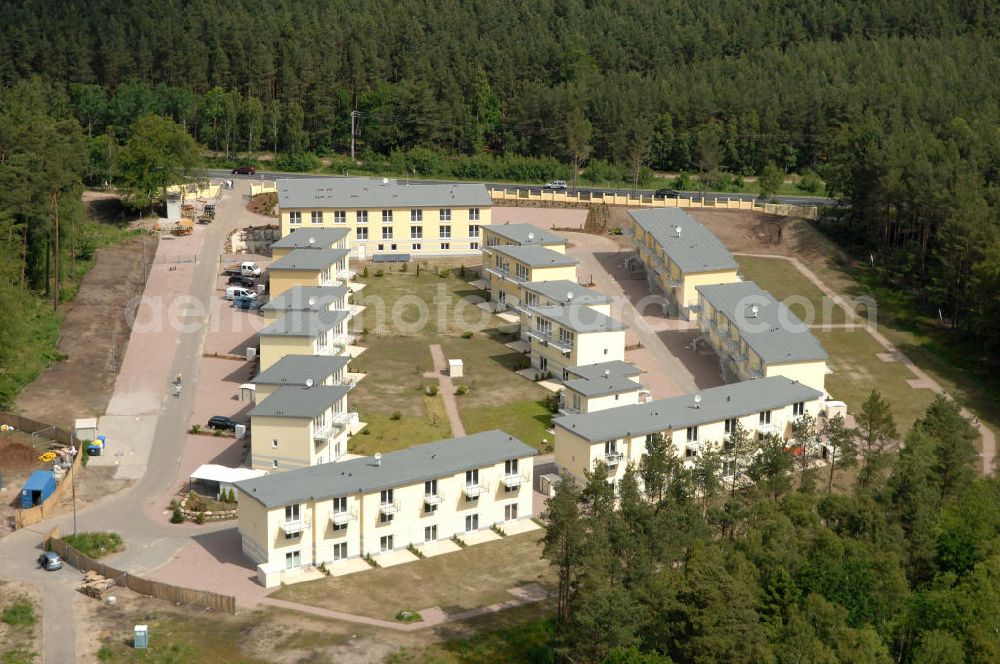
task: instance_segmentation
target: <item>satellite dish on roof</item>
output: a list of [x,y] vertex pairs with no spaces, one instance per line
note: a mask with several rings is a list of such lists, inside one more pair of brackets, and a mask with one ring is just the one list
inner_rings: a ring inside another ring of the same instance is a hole
[[528,237],[529,240],[533,240],[535,236],[536,235],[532,232],[529,232],[527,237]]
[[311,388],[313,386],[314,382],[312,378],[307,378],[305,382],[305,384],[307,388]]
[[374,459],[376,464],[376,466],[380,466],[382,457],[382,453],[377,451],[374,455]]
[[569,302],[570,301],[572,300],[574,296],[573,292],[569,291],[570,292],[567,292],[566,298]]
[[610,377],[610,369],[605,369],[604,372],[605,379]]
[[677,226],[676,229],[676,236],[679,237],[680,237],[682,232],[682,228],[681,226]]
[[694,397],[695,406],[696,408],[700,408],[700,403],[702,402],[702,398],[701,394],[696,394]]
[[308,240],[308,242],[310,245],[315,244],[316,240],[315,237],[309,237]]
[[758,314],[759,310],[759,309],[758,305],[754,304],[755,305],[751,305],[750,309],[751,313],[751,317],[756,318]]
[[310,306],[314,306],[316,303],[316,299],[315,297],[311,297],[308,299],[308,303]]

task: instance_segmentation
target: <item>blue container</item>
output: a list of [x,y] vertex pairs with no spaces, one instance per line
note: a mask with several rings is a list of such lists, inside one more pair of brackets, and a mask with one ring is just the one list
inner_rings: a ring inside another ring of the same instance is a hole
[[24,510],[41,504],[55,491],[56,483],[55,477],[52,471],[45,471],[39,470],[33,472],[22,489],[21,500],[21,505]]

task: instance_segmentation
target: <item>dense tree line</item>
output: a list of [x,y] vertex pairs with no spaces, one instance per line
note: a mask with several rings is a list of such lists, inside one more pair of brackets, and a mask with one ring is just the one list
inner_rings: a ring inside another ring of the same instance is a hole
[[[906,662],[932,664],[997,661],[1000,656],[1000,485],[995,478],[976,479],[976,433],[953,402],[939,396],[906,435],[901,451],[887,403],[874,392],[863,406],[856,431],[827,423],[823,436],[847,445],[843,459],[858,460],[859,468],[852,489],[845,494],[817,488],[808,476],[818,469],[798,468],[793,453],[779,441],[763,439],[747,457],[744,474],[755,482],[734,484],[718,473],[719,455],[711,453],[689,469],[657,435],[639,466],[630,465],[616,489],[607,482],[608,468],[598,465],[583,486],[564,480],[546,509],[545,554],[559,574],[554,652],[562,662],[615,664],[653,664],[669,662]],[[737,457],[733,441],[720,458],[726,463]]]

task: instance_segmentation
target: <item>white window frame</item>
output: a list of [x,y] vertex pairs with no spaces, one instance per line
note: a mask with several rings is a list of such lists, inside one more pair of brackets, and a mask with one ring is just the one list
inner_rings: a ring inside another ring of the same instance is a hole
[[382,210],[382,224],[393,224],[393,210]]
[[470,208],[468,213],[470,221],[480,221],[480,208]]
[[410,209],[410,223],[422,223],[423,221],[422,209]]
[[439,226],[439,237],[442,239],[452,239],[451,228],[451,224]]
[[291,570],[298,569],[301,565],[301,552],[297,550],[296,551],[286,552],[285,557],[285,570]]
[[423,240],[423,226],[410,226],[410,240]]
[[369,237],[368,231],[368,227],[356,227],[356,240],[362,240],[367,241]]
[[468,226],[468,232],[470,238],[479,238],[481,229],[480,225],[474,224]]
[[450,243],[442,242],[440,245],[441,250],[450,250]]
[[390,535],[385,535],[380,538],[380,552],[386,552],[394,550],[394,537],[391,533]]
[[448,208],[443,208],[439,210],[439,221],[445,222],[450,222],[452,218],[452,210]]
[[344,560],[348,558],[348,549],[347,542],[339,542],[333,544],[333,557],[334,561]]
[[301,211],[289,211],[289,225],[301,225],[302,219]]
[[393,236],[393,226],[385,226],[381,228],[382,232],[382,240],[390,240],[394,239]]
[[324,212],[315,210],[311,212],[311,224],[315,225],[319,225],[323,224],[324,216]]
[[368,210],[357,210],[356,213],[356,224],[368,224]]
[[346,224],[346,210],[335,210],[333,213],[333,219],[335,224]]

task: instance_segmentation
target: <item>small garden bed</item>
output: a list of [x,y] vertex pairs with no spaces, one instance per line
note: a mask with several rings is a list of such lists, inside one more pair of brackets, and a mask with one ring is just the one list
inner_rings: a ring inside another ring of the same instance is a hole
[[61,538],[66,543],[82,554],[92,559],[96,559],[124,550],[125,546],[124,540],[117,532],[82,532],[75,535],[67,535]]
[[181,523],[187,520],[200,524],[209,521],[214,521],[234,519],[238,516],[237,504],[234,492],[230,490],[221,501],[213,499],[191,491],[179,502],[175,500],[171,502],[172,515],[171,523]]

